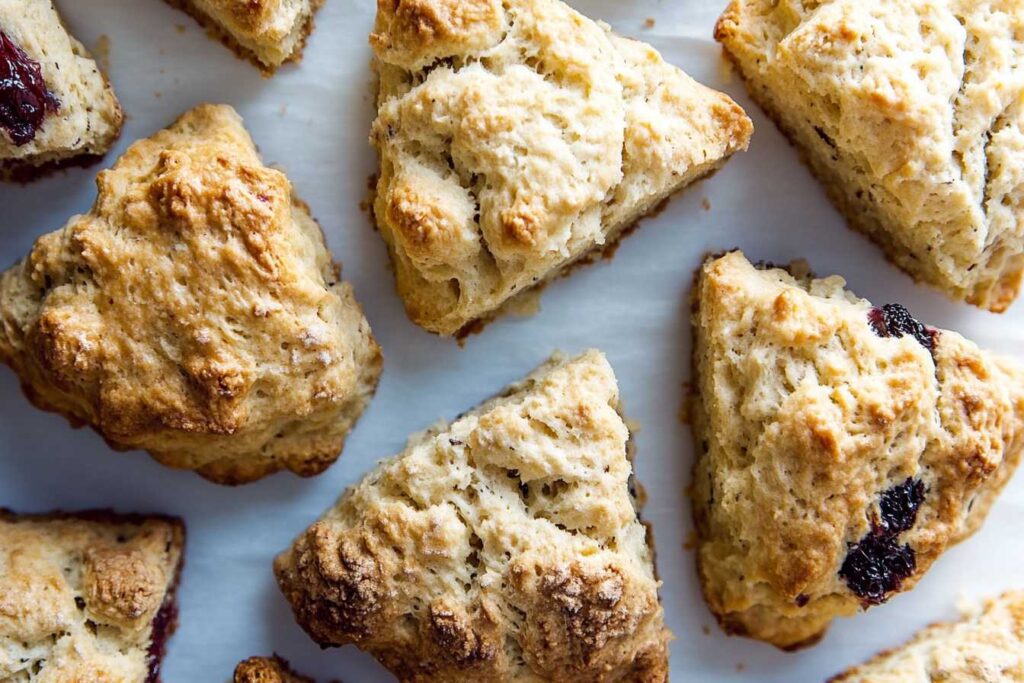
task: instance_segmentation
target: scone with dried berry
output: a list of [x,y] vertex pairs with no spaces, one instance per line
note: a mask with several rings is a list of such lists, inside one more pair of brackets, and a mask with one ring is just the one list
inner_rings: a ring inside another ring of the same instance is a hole
[[120,134],[123,118],[119,103],[110,85],[89,53],[68,31],[51,0],[0,0],[0,179],[27,180],[57,166],[83,162],[106,153]]
[[27,257],[0,277],[0,358],[16,371],[33,403],[94,426],[116,449],[144,448],[163,464],[190,469],[218,483],[246,483],[285,468],[306,477],[320,473],[338,457],[346,436],[372,395],[381,369],[380,351],[349,285],[341,280],[318,226],[282,172],[264,166],[239,116],[228,106],[203,105],[185,114],[169,128],[133,145],[112,169],[98,175],[98,198],[89,214],[72,218],[64,228],[40,238]]
[[240,56],[250,60],[268,76],[285,63],[300,61],[306,42],[314,27],[315,15],[325,0],[166,0],[169,4],[184,10]]
[[1013,591],[987,602],[981,611],[956,623],[934,625],[924,630],[906,644],[880,654],[868,662],[831,679],[829,683],[937,683],[947,681],[951,683],[1010,683],[1024,680],[1024,593]]
[[556,0],[390,0],[380,2],[372,41],[380,82],[377,117],[370,136],[381,161],[373,211],[394,263],[398,289],[413,322],[433,332],[451,336],[493,316],[514,296],[548,281],[587,254],[612,244],[632,225],[681,188],[718,168],[735,152],[746,148],[753,127],[749,119],[729,97],[705,87],[668,63],[650,46],[620,37]]
[[403,454],[385,462],[356,486],[275,561],[276,577],[300,624],[322,647],[353,644],[373,654],[402,681],[667,681],[667,630],[663,623],[653,553],[631,489],[630,433],[620,414],[618,391],[613,371],[602,354],[592,350],[572,360],[554,358],[523,381],[453,422],[412,437]]
[[313,679],[301,675],[292,670],[287,661],[276,655],[272,657],[252,657],[238,664],[234,672],[233,683],[314,683]]
[[707,261],[700,273],[695,298],[695,398],[691,413],[697,452],[692,499],[699,538],[699,574],[709,606],[725,629],[789,649],[812,643],[824,633],[831,620],[883,602],[896,592],[911,589],[939,555],[977,530],[1020,459],[1024,441],[1024,366],[986,352],[956,333],[924,326],[897,303],[877,307],[845,290],[842,277],[817,278],[750,264],[740,252]]
[[90,512],[74,514],[19,515],[0,510],[0,680],[14,682],[80,682],[156,683],[167,640],[177,624],[175,592],[182,563],[185,532],[180,520],[156,516],[120,515],[109,512]]
[[950,296],[995,311],[1004,311],[1018,295],[1024,270],[1024,140],[1021,129],[1024,112],[1024,81],[1018,76],[1024,67],[1024,6],[1017,0],[982,2],[971,0],[824,0],[733,0],[717,24],[716,36],[739,67],[752,95],[798,147],[850,223],[880,244],[889,258],[918,280],[936,286]]

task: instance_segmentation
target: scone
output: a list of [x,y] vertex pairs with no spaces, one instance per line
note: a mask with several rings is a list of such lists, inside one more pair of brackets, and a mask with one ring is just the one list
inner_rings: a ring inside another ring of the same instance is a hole
[[323,647],[353,644],[374,655],[402,681],[448,683],[482,681],[667,681],[667,630],[663,623],[653,554],[631,490],[630,434],[619,412],[618,390],[613,371],[601,352],[591,351],[571,360],[555,358],[496,398],[454,421],[411,437],[404,454],[387,461],[358,484],[275,561],[275,573],[300,625]]
[[238,664],[235,670],[233,678],[233,683],[314,683],[313,679],[298,674],[291,669],[287,661],[275,655],[274,657],[252,657]]
[[342,281],[318,226],[282,172],[264,166],[238,115],[228,106],[203,105],[185,114],[169,128],[133,145],[112,169],[98,175],[98,198],[89,214],[72,218],[64,228],[39,238],[29,255],[0,277],[0,358],[16,371],[33,403],[95,427],[116,449],[144,448],[165,465],[193,470],[220,484],[246,483],[285,468],[306,477],[320,473],[338,457],[347,434],[373,394],[381,367],[380,351],[349,285]]
[[185,532],[180,520],[156,516],[122,515],[99,511],[75,514],[19,515],[0,510],[0,680],[16,683],[99,682],[156,683],[166,643],[175,628],[177,617],[175,594],[182,561]]
[[987,602],[982,611],[957,623],[936,625],[923,630],[913,639],[899,648],[881,653],[864,665],[856,667],[832,679],[830,683],[938,683],[943,680],[952,683],[1015,683],[1024,679],[1024,592],[1011,592]]
[[180,8],[192,16],[213,35],[243,58],[248,59],[268,76],[285,63],[300,60],[307,40],[314,27],[314,19],[325,0],[167,0],[168,4]]
[[883,602],[895,593],[911,589],[939,555],[977,530],[1020,459],[1024,441],[1024,366],[983,351],[956,333],[919,324],[899,303],[877,307],[845,290],[843,278],[812,279],[805,274],[751,265],[739,251],[707,261],[699,275],[694,305],[696,398],[691,413],[697,453],[692,494],[697,529],[699,574],[709,607],[726,630],[789,649],[812,643],[823,634],[831,620]]
[[1014,0],[979,2],[972,0],[824,0],[733,0],[717,24],[716,35],[745,78],[751,94],[794,142],[850,223],[881,245],[889,258],[918,280],[933,285],[955,299],[995,311],[1004,311],[1019,293],[1024,265],[1024,140],[1021,129],[1024,82],[1018,75],[1024,66],[1024,5]]
[[106,153],[120,134],[123,118],[120,106],[110,85],[82,44],[69,34],[51,0],[0,0],[0,179],[29,180],[43,172],[65,165],[87,162]]
[[374,207],[375,219],[392,255],[399,292],[414,323],[440,335],[453,335],[495,315],[510,298],[550,280],[589,253],[612,244],[630,227],[679,189],[718,168],[732,153],[746,148],[753,126],[740,107],[725,95],[706,88],[669,64],[650,46],[620,37],[556,0],[380,0],[372,41],[379,78],[378,115],[370,136],[381,160]]

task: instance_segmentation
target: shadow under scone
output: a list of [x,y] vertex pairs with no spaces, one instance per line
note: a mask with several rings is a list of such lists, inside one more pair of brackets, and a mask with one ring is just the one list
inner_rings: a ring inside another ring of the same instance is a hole
[[735,251],[703,265],[695,295],[695,395],[691,411],[697,455],[693,481],[693,507],[699,537],[698,568],[708,606],[726,630],[789,649],[811,644],[821,637],[833,618],[881,603],[899,591],[911,589],[940,554],[976,531],[1019,462],[1024,444],[1024,368],[1012,360],[983,351],[957,333],[923,326],[897,303],[876,308],[846,290],[842,278],[795,277],[781,269],[757,268]]

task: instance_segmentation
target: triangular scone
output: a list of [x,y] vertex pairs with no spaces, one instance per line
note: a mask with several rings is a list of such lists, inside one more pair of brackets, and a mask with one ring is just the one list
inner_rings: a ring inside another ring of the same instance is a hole
[[99,195],[91,211],[38,240],[29,255],[0,277],[0,358],[17,372],[30,398],[40,406],[93,425],[115,448],[143,448],[168,466],[192,469],[219,483],[245,483],[285,468],[305,476],[320,473],[337,458],[347,434],[374,391],[381,366],[380,352],[349,285],[342,281],[317,225],[283,173],[264,166],[238,115],[228,106],[203,105],[185,114],[169,128],[133,145],[113,168],[98,175]]
[[403,455],[385,462],[356,486],[275,561],[276,576],[300,623],[321,646],[352,644],[372,653],[402,681],[667,681],[667,630],[663,624],[653,554],[631,490],[630,434],[619,412],[618,390],[613,371],[602,354],[592,350],[573,360],[553,359],[526,379],[458,420],[412,437]]
[[900,0],[733,0],[717,25],[716,36],[739,67],[752,95],[795,143],[851,224],[880,243],[889,258],[917,279],[937,287],[950,296],[995,311],[1004,311],[1019,293],[1024,269],[1024,149],[1021,125],[1024,115],[1024,8],[1018,0]]
[[923,630],[907,643],[895,649],[885,651],[868,662],[831,679],[828,683],[927,683],[945,681],[952,683],[1014,683],[1024,680],[1024,593],[1013,591],[987,602],[983,610],[956,623],[935,625]]
[[63,165],[83,162],[106,153],[118,137],[123,121],[122,111],[111,87],[84,46],[69,34],[51,0],[0,0],[0,179],[28,180],[42,172]]
[[159,680],[160,663],[177,620],[175,595],[183,556],[185,532],[181,521],[160,516],[122,515],[99,511],[74,514],[16,515],[0,509],[0,680],[10,683],[140,683]]
[[1013,361],[986,353],[956,333],[924,327],[899,304],[876,308],[845,290],[843,278],[796,278],[781,269],[756,268],[738,251],[704,264],[696,291],[694,367],[698,392],[692,414],[697,454],[692,499],[699,537],[698,564],[704,592],[712,611],[727,630],[792,649],[820,638],[834,616],[849,615],[912,587],[940,554],[975,531],[1019,461],[1024,443],[1024,369]]
[[321,8],[325,0],[166,0],[170,5],[180,8],[195,18],[197,22],[240,56],[250,60],[268,76],[285,63],[299,61],[308,38],[313,29],[316,12]]
[[373,43],[380,79],[379,110],[371,137],[381,159],[374,215],[394,261],[398,289],[414,322],[436,333],[453,336],[474,322],[492,317],[510,298],[548,280],[591,251],[611,244],[630,226],[679,189],[720,166],[731,154],[746,147],[753,127],[743,111],[728,97],[698,84],[646,45],[619,37],[557,0],[380,0]]

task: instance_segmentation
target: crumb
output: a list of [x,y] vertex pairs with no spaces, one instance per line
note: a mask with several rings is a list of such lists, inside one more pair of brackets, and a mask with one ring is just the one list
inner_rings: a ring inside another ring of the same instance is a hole
[[175,24],[175,30],[180,34],[182,34],[186,32],[186,26],[183,24]]
[[656,20],[652,17],[648,17],[644,22],[644,29],[653,29],[656,25]]
[[709,635],[711,634],[711,630],[709,626],[705,624],[705,625],[702,626],[702,631],[705,635]]
[[687,536],[684,542],[683,546],[684,550],[689,551],[693,551],[697,547],[698,541],[698,537],[696,531],[691,530]]
[[284,117],[287,113],[287,104],[282,104],[280,107],[278,112],[279,116]]
[[738,662],[736,665],[736,669],[737,673],[742,673],[745,669],[745,664],[742,662]]
[[155,99],[161,99],[162,97],[162,92],[160,91],[154,91],[153,95]]
[[701,206],[704,211],[710,211],[711,207],[711,203],[708,197],[704,197],[701,201]]
[[110,67],[110,48],[111,42],[109,36],[102,34],[99,37],[95,45],[93,52],[97,62],[104,73],[109,73]]

